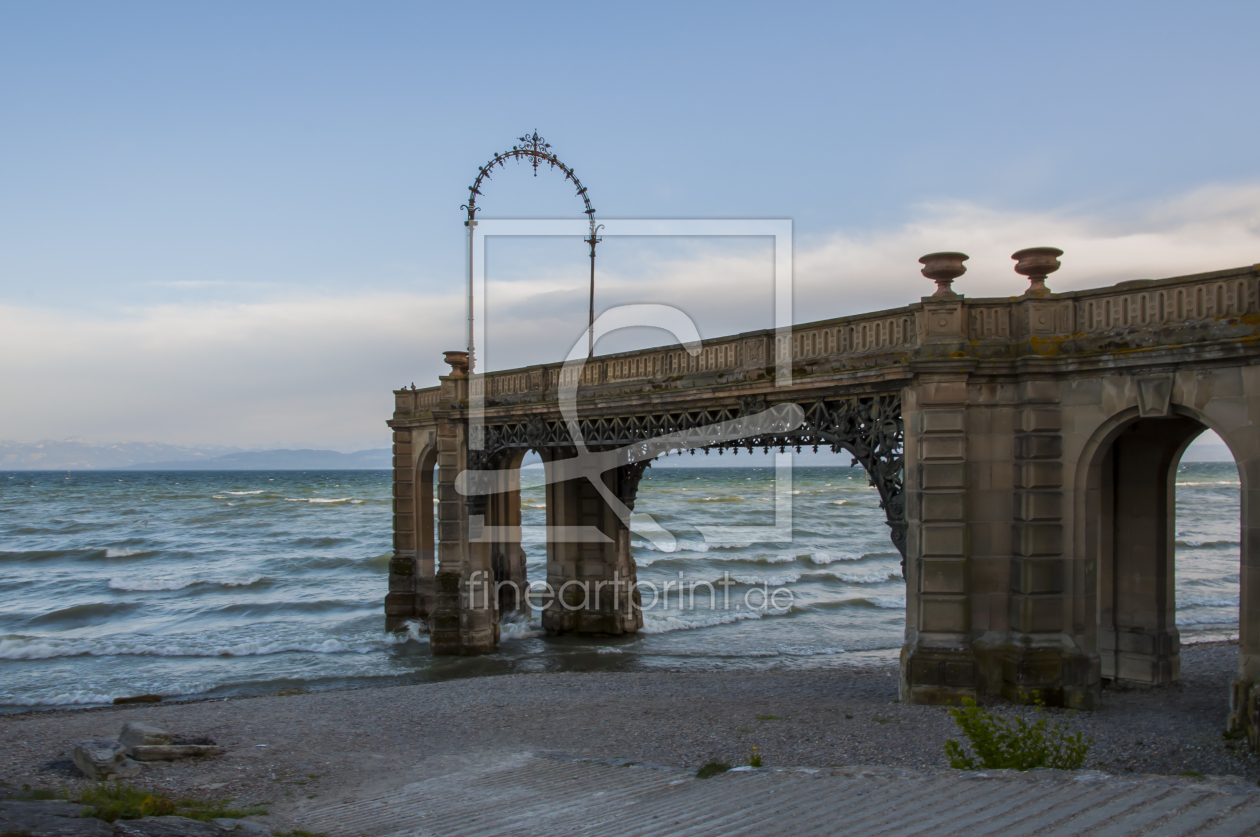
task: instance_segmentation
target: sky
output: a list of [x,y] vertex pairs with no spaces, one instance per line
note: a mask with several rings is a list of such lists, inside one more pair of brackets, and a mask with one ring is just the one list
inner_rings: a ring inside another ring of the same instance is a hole
[[[793,228],[794,320],[802,322],[912,303],[934,287],[917,272],[923,253],[959,249],[972,257],[954,288],[970,296],[1014,295],[1027,287],[1008,256],[1024,246],[1049,245],[1065,249],[1056,291],[1260,263],[1260,62],[1254,60],[1260,5],[1252,3],[790,3],[492,4],[216,2],[0,3],[0,440],[66,439],[352,450],[387,446],[392,388],[435,384],[443,351],[464,346],[465,204],[479,165],[536,129],[581,177],[601,218],[790,218]],[[665,302],[689,312],[704,337],[771,326],[771,248],[767,239],[609,239],[597,259],[597,309],[628,302]],[[585,326],[588,260],[580,239],[491,239],[485,254],[491,368],[561,360]],[[558,173],[512,165],[495,173],[479,200],[485,218],[580,218],[582,205]],[[605,351],[661,343],[660,332],[609,337]]]

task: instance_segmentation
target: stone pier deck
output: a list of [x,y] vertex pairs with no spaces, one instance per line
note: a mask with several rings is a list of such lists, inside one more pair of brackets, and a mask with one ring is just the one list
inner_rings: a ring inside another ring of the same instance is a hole
[[379,796],[356,799],[305,813],[301,827],[335,837],[429,836],[538,834],[559,835],[603,834],[702,837],[709,835],[828,835],[966,837],[1055,837],[1071,835],[1211,835],[1217,837],[1260,833],[1260,788],[1236,778],[1120,777],[1100,773],[1055,771],[925,772],[883,767],[858,767],[739,770],[701,781],[688,771],[647,764],[570,758],[554,754],[520,753],[471,769],[420,781]]

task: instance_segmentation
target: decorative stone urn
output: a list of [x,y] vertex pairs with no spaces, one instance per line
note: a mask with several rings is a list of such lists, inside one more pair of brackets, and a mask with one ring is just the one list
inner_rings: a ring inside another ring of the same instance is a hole
[[951,288],[952,281],[966,273],[966,268],[962,263],[970,257],[965,254],[957,252],[939,252],[923,256],[918,261],[924,265],[921,272],[924,276],[935,281],[938,289],[931,295],[935,297],[946,296],[958,296]]
[[1015,267],[1016,272],[1030,278],[1030,286],[1025,294],[1040,295],[1052,292],[1045,284],[1046,277],[1061,267],[1058,257],[1063,256],[1063,250],[1051,247],[1034,247],[1018,251],[1011,256],[1017,263]]
[[451,377],[466,377],[468,369],[468,351],[445,351],[444,356],[445,362],[451,366]]

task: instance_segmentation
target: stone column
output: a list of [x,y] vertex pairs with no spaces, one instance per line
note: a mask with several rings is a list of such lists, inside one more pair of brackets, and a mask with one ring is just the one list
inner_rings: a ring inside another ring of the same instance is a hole
[[[642,625],[634,562],[630,552],[630,530],[587,477],[548,483],[547,495],[548,543],[547,582],[554,597],[543,609],[542,624],[549,633],[602,634],[618,635],[636,632]],[[595,477],[632,509],[642,466],[626,465],[611,470]],[[558,467],[554,461],[546,467]]]
[[521,546],[521,509],[519,467],[523,454],[519,454],[506,461],[496,477],[499,490],[490,496],[486,512],[487,530],[495,533],[490,542],[490,558],[500,618],[505,618],[511,614],[529,617],[531,610],[524,551]]
[[467,655],[492,652],[497,645],[499,633],[497,603],[493,591],[489,544],[479,540],[483,529],[485,503],[474,496],[461,493],[457,484],[469,465],[467,405],[468,392],[467,355],[462,352],[447,352],[447,360],[452,367],[451,375],[441,377],[441,399],[434,415],[437,422],[436,443],[437,450],[438,540],[434,611],[429,621],[432,653],[436,655]]
[[414,514],[415,474],[412,462],[412,428],[393,431],[393,554],[389,566],[388,592],[385,599],[386,631],[403,631],[407,623],[419,618],[416,605],[417,580],[419,573],[416,544],[417,539],[416,522]]

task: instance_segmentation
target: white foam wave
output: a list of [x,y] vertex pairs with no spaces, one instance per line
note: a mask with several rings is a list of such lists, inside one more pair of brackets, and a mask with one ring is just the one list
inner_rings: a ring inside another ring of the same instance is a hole
[[46,698],[14,697],[0,697],[0,703],[15,706],[58,706],[111,704],[114,696],[100,693],[79,691],[65,692]]
[[305,502],[311,504],[332,504],[341,503],[362,504],[364,501],[360,499],[346,498],[284,498],[289,502]]
[[889,598],[881,597],[867,597],[867,601],[880,608],[893,609],[903,609],[907,606],[905,597],[893,597]]
[[1176,481],[1178,487],[1184,486],[1199,487],[1225,487],[1240,488],[1240,482],[1237,480],[1226,480],[1222,481]]
[[153,550],[137,548],[105,548],[105,558],[114,558],[131,557],[146,554]]
[[1232,598],[1216,597],[1186,597],[1178,603],[1178,609],[1197,607],[1237,607],[1240,600],[1236,597]]
[[894,580],[903,581],[900,571],[890,571],[863,573],[833,572],[824,573],[848,584],[875,584]]
[[736,583],[755,586],[767,585],[773,587],[780,587],[797,582],[801,576],[801,572],[778,575],[765,576],[735,575],[729,577]]
[[546,635],[541,626],[541,619],[536,616],[527,620],[500,622],[500,639],[520,639],[531,638]]
[[224,493],[231,495],[240,496],[253,495],[258,495],[264,493],[264,490],[252,490],[250,491],[229,491]]
[[823,552],[815,552],[809,556],[809,560],[816,565],[823,566],[842,561],[855,561],[863,559],[865,556],[861,554],[853,554],[833,555]]
[[110,589],[127,592],[148,592],[180,590],[195,585],[210,584],[228,587],[241,587],[250,586],[263,580],[265,576],[256,575],[247,577],[220,579],[197,579],[162,577],[121,577],[111,578],[107,584]]
[[690,542],[678,540],[673,544],[658,545],[647,541],[636,543],[635,546],[643,549],[670,554],[678,552],[686,552],[707,553],[712,546],[706,542]]
[[654,634],[683,630],[691,630],[733,623],[751,619],[760,619],[766,616],[781,616],[790,613],[790,608],[783,609],[751,610],[712,612],[695,615],[658,614],[651,611],[643,611],[644,623],[641,633]]
[[364,654],[379,650],[389,643],[385,637],[373,642],[349,642],[330,638],[320,642],[248,641],[231,644],[192,645],[174,642],[163,645],[156,644],[154,637],[138,637],[131,640],[58,639],[49,637],[10,636],[0,639],[0,659],[15,660],[30,660],[85,656],[98,657],[129,656],[152,657],[233,657],[262,656],[290,652],[325,654],[348,653]]
[[611,647],[599,647],[596,652],[598,654],[621,654],[623,653],[620,649]]

